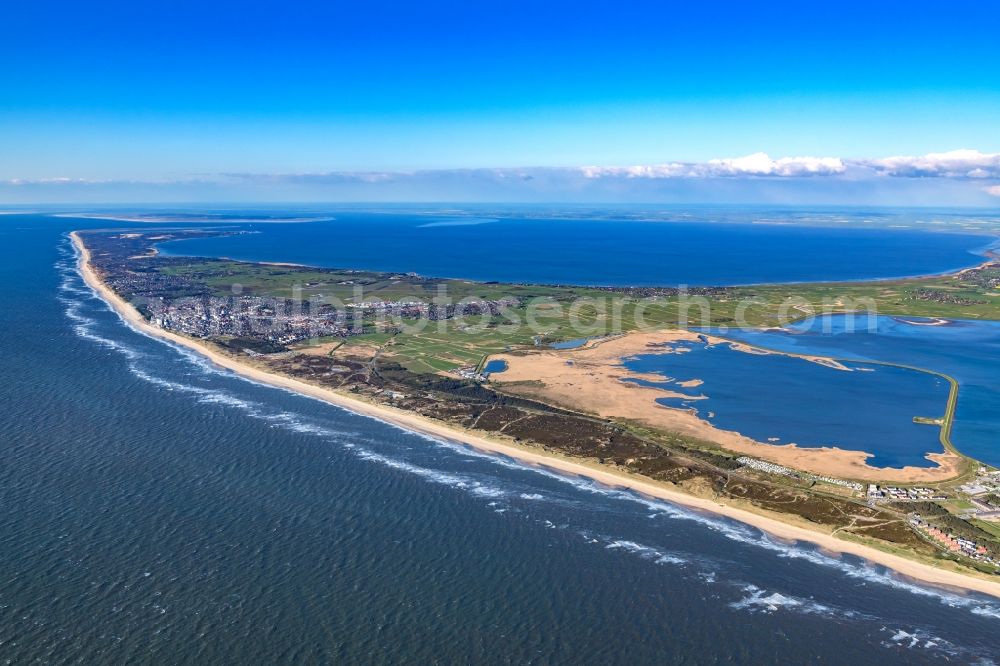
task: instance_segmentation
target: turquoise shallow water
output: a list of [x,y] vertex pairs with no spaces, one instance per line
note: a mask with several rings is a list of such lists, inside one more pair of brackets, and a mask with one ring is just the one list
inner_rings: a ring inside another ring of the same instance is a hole
[[983,663],[1000,655],[1000,602],[925,588],[851,557],[831,558],[808,546],[782,543],[745,526],[416,436],[372,420],[221,372],[197,357],[128,329],[79,280],[65,232],[88,223],[32,216],[0,218],[0,273],[11,288],[0,291],[6,344],[0,374],[0,660],[16,663],[540,663],[927,663]]

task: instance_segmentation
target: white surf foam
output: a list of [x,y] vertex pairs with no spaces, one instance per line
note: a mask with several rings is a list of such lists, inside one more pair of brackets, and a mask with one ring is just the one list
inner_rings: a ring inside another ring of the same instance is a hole
[[664,552],[652,547],[648,546],[629,540],[613,540],[604,547],[609,550],[614,550],[619,549],[639,556],[640,558],[651,561],[657,564],[670,564],[677,565],[686,564],[688,560],[675,554]]
[[360,459],[377,462],[387,467],[403,471],[418,476],[434,483],[445,485],[464,490],[475,496],[493,498],[505,498],[509,496],[509,492],[502,488],[494,486],[464,475],[427,468],[367,450],[356,446],[354,450]]
[[851,617],[854,613],[841,609],[835,610],[828,606],[811,600],[762,589],[754,585],[746,585],[742,590],[747,594],[741,599],[729,604],[731,608],[769,614],[779,610],[793,611],[798,613],[831,616]]

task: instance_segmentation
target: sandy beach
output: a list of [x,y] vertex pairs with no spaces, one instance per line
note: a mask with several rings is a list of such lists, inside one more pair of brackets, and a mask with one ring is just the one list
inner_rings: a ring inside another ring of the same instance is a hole
[[680,492],[665,485],[638,477],[597,467],[597,463],[588,464],[546,454],[436,423],[404,411],[363,401],[289,377],[273,374],[217,352],[203,343],[156,327],[145,321],[135,309],[105,285],[89,265],[89,253],[76,232],[70,235],[79,255],[79,270],[86,283],[112,307],[127,324],[144,333],[196,351],[218,365],[260,383],[296,392],[431,437],[461,443],[482,451],[503,455],[531,466],[545,467],[563,474],[585,477],[609,486],[627,488],[636,492],[691,508],[724,516],[753,526],[781,539],[810,542],[831,553],[848,553],[888,567],[901,574],[923,582],[958,589],[973,590],[1000,598],[1000,582],[933,566],[857,543],[840,539],[827,533],[788,523],[777,518]]

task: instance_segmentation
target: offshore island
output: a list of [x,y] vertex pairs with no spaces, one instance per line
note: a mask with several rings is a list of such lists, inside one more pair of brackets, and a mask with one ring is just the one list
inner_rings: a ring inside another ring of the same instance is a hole
[[161,255],[156,245],[228,231],[160,229],[73,232],[82,277],[129,324],[145,333],[200,352],[219,365],[260,382],[291,390],[419,432],[737,519],[781,538],[810,541],[829,551],[858,555],[925,582],[976,590],[1000,597],[1000,481],[996,468],[962,453],[951,440],[960,385],[948,375],[889,363],[885,367],[934,384],[933,412],[908,415],[909,424],[939,444],[908,464],[876,466],[869,450],[764,441],[719,426],[697,404],[712,387],[699,377],[678,377],[635,366],[634,360],[718,349],[749,358],[770,355],[832,373],[879,374],[878,370],[830,356],[777,351],[726,338],[724,331],[738,321],[765,329],[779,329],[814,312],[849,313],[865,302],[881,313],[904,317],[915,326],[945,326],[950,320],[1000,320],[1000,264],[994,259],[950,275],[864,283],[675,288],[507,284],[428,278],[419,275]]

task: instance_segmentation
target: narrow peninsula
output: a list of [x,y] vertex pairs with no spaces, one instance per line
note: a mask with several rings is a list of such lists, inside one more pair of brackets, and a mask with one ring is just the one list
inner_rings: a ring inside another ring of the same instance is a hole
[[[991,257],[977,268],[950,275],[879,282],[683,289],[485,283],[370,271],[162,256],[156,245],[201,235],[235,233],[230,231],[164,228],[72,232],[82,277],[132,328],[201,353],[214,363],[253,380],[306,395],[411,430],[552,469],[746,522],[780,538],[813,542],[829,552],[854,554],[928,583],[974,590],[1000,597],[1000,524],[991,521],[1000,511],[1000,478],[994,469],[964,455],[949,439],[960,386],[949,378],[938,414],[913,414],[912,424],[940,432],[941,450],[927,453],[924,466],[876,467],[865,451],[771,443],[719,428],[692,410],[661,405],[658,398],[687,396],[700,389],[701,378],[680,379],[674,389],[661,387],[662,375],[642,376],[624,369],[623,360],[640,353],[669,353],[680,342],[728,346],[748,354],[781,353],[729,341],[700,327],[725,327],[741,319],[757,327],[779,327],[819,311],[850,312],[860,303],[873,302],[880,312],[915,318],[922,326],[958,319],[1000,319],[1000,264]],[[839,372],[847,369],[839,359],[818,356],[801,358]]]

